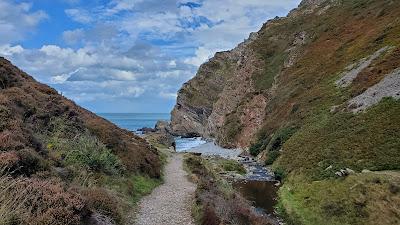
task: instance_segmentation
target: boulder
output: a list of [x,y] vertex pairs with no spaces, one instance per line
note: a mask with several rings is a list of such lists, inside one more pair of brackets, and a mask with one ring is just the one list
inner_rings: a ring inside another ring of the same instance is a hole
[[155,132],[156,130],[152,128],[144,127],[137,130],[141,132],[144,134],[151,133],[151,132]]
[[175,144],[175,139],[173,135],[171,133],[170,123],[167,121],[157,121],[157,122],[154,129],[152,129],[152,131],[144,133],[146,135],[145,138],[151,143],[156,144],[160,144],[168,148],[173,147],[175,150],[176,145]]
[[170,124],[168,121],[164,121],[160,120],[159,122],[158,120],[155,126],[155,129],[153,129],[157,132],[164,132],[171,133],[171,129]]

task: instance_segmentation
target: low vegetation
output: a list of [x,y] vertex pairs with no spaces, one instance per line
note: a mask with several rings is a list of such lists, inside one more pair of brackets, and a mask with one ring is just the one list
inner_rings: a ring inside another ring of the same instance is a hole
[[161,162],[165,161],[164,156],[142,139],[130,132],[119,128],[113,124],[81,108],[60,95],[54,90],[37,82],[4,59],[0,57],[0,205],[0,225],[26,224],[31,225],[71,225],[90,224],[95,220],[105,220],[112,224],[132,224],[133,211],[138,200],[162,182],[161,171]]
[[219,177],[218,172],[220,171],[215,171],[215,164],[214,166],[206,159],[197,156],[187,155],[185,159],[185,167],[189,170],[192,175],[193,180],[197,183],[197,187],[194,204],[192,208],[193,215],[197,224],[208,225],[233,224],[254,225],[266,225],[271,224],[271,221],[255,212],[250,203],[238,194],[226,180]]

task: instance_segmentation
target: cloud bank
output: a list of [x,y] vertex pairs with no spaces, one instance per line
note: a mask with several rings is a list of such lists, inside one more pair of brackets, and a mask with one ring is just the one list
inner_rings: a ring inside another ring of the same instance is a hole
[[[49,84],[68,97],[96,111],[102,110],[96,108],[96,101],[106,101],[121,102],[121,106],[129,101],[138,108],[144,99],[155,102],[166,101],[168,106],[172,106],[175,100],[177,91],[183,83],[195,75],[197,68],[217,51],[231,49],[246,38],[250,32],[257,31],[265,21],[276,16],[283,16],[292,8],[298,4],[300,0],[250,0],[246,1],[232,0],[196,0],[192,1],[176,0],[157,1],[153,0],[116,0],[88,2],[76,0],[57,0],[65,3],[58,5],[63,7],[64,16],[70,21],[62,32],[58,34],[62,44],[57,44],[42,42],[40,48],[24,48],[24,41],[29,33],[33,32],[42,21],[51,19],[44,9],[33,9],[32,2],[17,3],[11,0],[2,0],[0,4],[0,10],[7,13],[0,16],[0,55],[4,56],[42,82]],[[156,110],[165,112],[170,109],[166,108]],[[49,32],[44,29],[37,32]]]

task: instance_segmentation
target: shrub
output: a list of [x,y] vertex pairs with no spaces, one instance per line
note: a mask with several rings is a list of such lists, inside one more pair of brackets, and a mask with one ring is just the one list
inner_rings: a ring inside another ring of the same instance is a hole
[[112,153],[109,149],[96,138],[88,134],[84,134],[73,139],[52,138],[46,147],[53,151],[52,154],[64,161],[68,165],[75,165],[83,167],[89,170],[94,171],[103,172],[111,174],[116,174],[120,172],[122,168],[121,162],[117,156]]
[[81,196],[77,193],[71,190],[66,190],[62,183],[55,180],[47,181],[37,179],[21,178],[13,179],[4,175],[0,179],[0,224],[18,224],[41,225],[79,225],[85,213],[84,202]]
[[18,149],[22,148],[23,144],[18,140],[19,136],[14,134],[10,131],[8,130],[4,130],[6,131],[0,132],[0,151],[6,151]]
[[290,127],[285,127],[277,131],[272,137],[267,147],[267,150],[271,152],[280,150],[280,149],[283,145],[298,129],[299,128],[288,126]]
[[47,165],[43,159],[34,151],[29,149],[25,149],[18,151],[13,151],[0,153],[0,168],[4,168],[15,176],[22,175],[29,176],[39,171],[46,169]]
[[12,151],[8,152],[1,152],[0,155],[0,168],[5,168],[3,169],[9,170],[13,168],[18,163],[19,159],[19,157],[15,151]]
[[231,142],[234,141],[238,134],[242,131],[243,127],[240,120],[236,114],[234,113],[232,113],[227,116],[224,127],[225,127],[226,133],[227,142]]
[[274,172],[273,170],[275,177],[275,179],[281,181],[286,177],[286,173],[285,170],[280,167],[274,168]]
[[249,149],[251,155],[256,156],[261,153],[265,149],[269,142],[269,138],[261,137],[260,137],[257,142],[251,145]]
[[268,165],[272,165],[276,159],[280,156],[280,152],[278,151],[272,151],[267,154],[267,158],[265,162],[267,166]]
[[20,160],[19,159],[18,167],[16,171],[19,175],[22,175],[29,176],[39,171],[42,171],[47,169],[48,167],[47,163],[38,153],[31,149],[23,149],[19,151],[18,150],[17,154]]
[[95,188],[91,189],[83,190],[82,195],[86,198],[88,207],[91,211],[99,213],[110,217],[119,223],[122,221],[122,210],[120,205],[117,200],[117,197],[113,195],[108,191],[106,189],[100,188]]
[[224,160],[226,159],[220,161],[220,162],[222,166],[225,171],[231,171],[236,172],[240,174],[245,174],[246,172],[245,168],[238,162],[234,160]]

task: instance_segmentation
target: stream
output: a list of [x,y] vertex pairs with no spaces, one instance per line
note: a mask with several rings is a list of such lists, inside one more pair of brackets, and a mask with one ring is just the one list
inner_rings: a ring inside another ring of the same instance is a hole
[[199,144],[191,148],[177,148],[177,152],[201,153],[202,156],[208,157],[213,156],[236,160],[243,165],[247,172],[244,176],[237,176],[227,173],[226,178],[232,182],[233,187],[237,190],[247,199],[253,203],[253,205],[258,212],[267,214],[271,217],[276,217],[274,206],[277,204],[277,193],[279,182],[275,180],[273,172],[268,168],[263,166],[253,158],[248,156],[241,156],[242,150],[238,149],[225,149],[211,142],[203,143],[199,142],[199,139],[192,140]]

